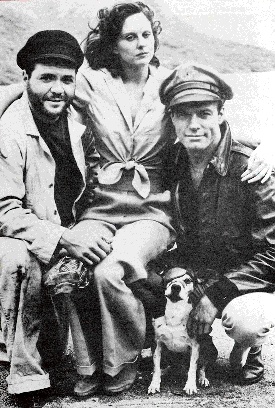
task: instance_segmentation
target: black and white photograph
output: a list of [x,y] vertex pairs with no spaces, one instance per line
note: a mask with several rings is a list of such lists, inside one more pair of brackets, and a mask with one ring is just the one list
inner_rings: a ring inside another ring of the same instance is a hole
[[23,0],[0,0],[0,408],[162,408],[166,407],[207,408],[268,408],[274,404],[275,388],[275,0]]

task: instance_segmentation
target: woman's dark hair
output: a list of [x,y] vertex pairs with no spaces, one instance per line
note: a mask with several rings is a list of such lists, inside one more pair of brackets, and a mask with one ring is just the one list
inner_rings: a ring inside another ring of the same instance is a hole
[[[125,21],[129,16],[140,13],[144,14],[151,24],[152,30],[154,37],[154,50],[156,51],[159,45],[158,36],[161,31],[161,26],[159,21],[154,21],[154,13],[148,6],[141,2],[136,2],[130,3],[117,4],[110,9],[104,8],[99,10],[98,15],[99,23],[93,30],[92,28],[85,40],[84,54],[91,68],[96,70],[102,68],[107,68],[114,77],[120,76],[122,69],[119,56],[113,52]],[[150,63],[158,67],[159,65],[159,59],[154,55]]]

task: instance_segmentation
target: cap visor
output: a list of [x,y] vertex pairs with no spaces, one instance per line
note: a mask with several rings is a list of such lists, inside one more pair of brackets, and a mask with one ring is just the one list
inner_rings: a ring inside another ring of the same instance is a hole
[[170,105],[171,106],[173,106],[179,104],[188,102],[205,101],[218,101],[222,99],[219,96],[214,94],[214,93],[199,89],[197,90],[193,89],[190,93],[190,91],[185,91],[178,94],[171,100]]

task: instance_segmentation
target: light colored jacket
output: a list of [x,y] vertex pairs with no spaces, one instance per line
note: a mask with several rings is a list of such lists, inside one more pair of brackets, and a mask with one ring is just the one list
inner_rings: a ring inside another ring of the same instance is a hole
[[[0,235],[20,239],[25,241],[29,250],[43,263],[48,263],[65,229],[61,224],[54,197],[55,175],[55,162],[47,145],[39,133],[35,123],[29,106],[27,94],[25,92],[22,97],[11,105],[4,114],[0,122]],[[85,176],[86,170],[82,140],[82,136],[85,130],[84,126],[68,118],[68,125],[73,155],[82,176],[82,182],[79,188],[79,195],[73,207],[73,213],[75,217],[75,205],[81,196],[85,187]]]
[[116,185],[127,171],[133,169],[133,177],[132,184],[135,191],[143,198],[147,198],[151,191],[151,175],[161,179],[164,150],[166,146],[174,142],[174,134],[167,133],[167,116],[165,116],[165,108],[162,104],[159,97],[159,89],[162,82],[171,72],[166,68],[150,66],[150,74],[143,91],[143,98],[134,122],[131,116],[131,111],[129,101],[129,96],[122,81],[121,77],[114,78],[108,70],[104,68],[96,71],[91,69],[87,64],[83,64],[77,75],[77,82],[75,107],[81,110],[83,115],[88,115],[92,121],[92,129],[95,140],[95,145],[100,157],[100,169],[98,175],[99,185]]

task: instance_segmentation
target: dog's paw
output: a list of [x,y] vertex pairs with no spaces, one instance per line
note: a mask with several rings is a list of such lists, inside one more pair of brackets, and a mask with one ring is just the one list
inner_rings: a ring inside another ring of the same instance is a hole
[[192,381],[187,381],[184,388],[184,392],[188,395],[189,395],[189,396],[197,393],[197,390],[196,383]]
[[210,384],[208,378],[207,380],[206,375],[205,366],[202,366],[199,371],[199,377],[198,379],[199,385],[206,388],[207,386],[208,388]]
[[155,394],[156,392],[160,392],[160,382],[155,382],[153,380],[148,388],[148,394]]
[[205,388],[210,386],[210,383],[208,379],[204,376],[205,377],[201,376],[203,377],[200,377],[198,381],[199,381],[199,385],[203,387],[205,387]]

